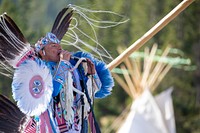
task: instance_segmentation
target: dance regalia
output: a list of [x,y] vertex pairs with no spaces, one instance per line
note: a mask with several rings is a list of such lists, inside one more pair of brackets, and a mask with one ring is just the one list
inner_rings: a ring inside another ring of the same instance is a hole
[[[88,124],[89,122],[92,127],[96,127],[96,129],[89,129],[93,132],[100,132],[96,123],[92,106],[94,98],[103,98],[110,94],[113,86],[113,79],[105,63],[94,58],[91,54],[82,52],[76,52],[71,55],[76,58],[69,61],[61,60],[59,63],[41,60],[37,55],[37,48],[42,49],[37,44],[36,48],[32,48],[11,18],[4,14],[1,18],[0,28],[1,32],[0,41],[7,45],[7,47],[0,47],[1,51],[4,50],[1,54],[0,58],[2,66],[8,65],[15,69],[13,78],[12,87],[13,97],[16,102],[19,109],[24,113],[23,122],[20,122],[21,132],[33,133],[38,132],[44,133],[48,132],[52,133],[67,132],[87,132]],[[64,8],[58,15],[53,26],[51,33],[48,33],[42,40],[53,41],[50,39],[61,40],[67,29],[71,20],[72,11],[67,14],[65,14],[68,8]],[[95,75],[88,75],[86,68],[87,64],[82,62],[87,58],[89,59],[94,63],[96,71]],[[0,123],[2,118],[0,114]],[[5,48],[13,48],[8,50]],[[2,130],[6,132],[6,129]]]
[[[45,112],[40,115],[30,119],[28,124],[26,125],[25,132],[34,131],[35,133],[38,128],[42,132],[47,132],[47,128],[49,132],[80,132],[82,123],[90,117],[91,109],[89,104],[85,95],[82,91],[83,90],[81,81],[85,80],[83,81],[89,86],[87,86],[91,100],[96,93],[96,98],[102,98],[110,93],[108,90],[104,92],[100,92],[100,88],[102,87],[102,83],[100,81],[98,74],[88,76],[81,77],[79,72],[84,72],[84,69],[78,68],[73,70],[75,64],[76,66],[77,61],[71,59],[71,62],[65,61],[60,61],[58,64],[54,62],[45,62],[49,69],[53,78],[53,86],[52,99],[48,108]],[[89,54],[87,54],[82,52],[78,52],[73,55],[78,55],[86,58],[94,59],[92,60],[95,64],[95,67],[102,73],[108,71],[104,63],[100,61],[96,60]],[[83,96],[84,104],[84,114],[82,114],[82,101],[81,96]],[[95,92],[93,95],[91,91]],[[83,116],[84,121],[81,120]]]

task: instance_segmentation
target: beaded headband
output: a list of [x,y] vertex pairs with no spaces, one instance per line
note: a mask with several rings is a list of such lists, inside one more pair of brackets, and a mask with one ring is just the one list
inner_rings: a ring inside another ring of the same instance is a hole
[[35,45],[35,51],[38,52],[48,44],[54,43],[59,44],[60,44],[60,40],[57,40],[59,39],[55,36],[57,35],[52,34],[54,33],[48,32],[45,37],[41,38]]

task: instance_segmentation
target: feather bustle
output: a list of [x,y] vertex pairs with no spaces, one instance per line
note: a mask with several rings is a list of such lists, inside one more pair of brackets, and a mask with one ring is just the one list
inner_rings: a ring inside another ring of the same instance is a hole
[[10,101],[6,96],[0,94],[0,132],[19,132],[19,127],[24,123],[21,123],[22,119],[26,118],[25,117],[25,114],[22,113],[15,104]]
[[[25,44],[28,43],[28,42],[18,27],[12,19],[7,15],[5,15],[5,17],[6,19],[13,29],[13,31],[16,31],[14,33],[18,39],[25,43]],[[12,32],[12,29],[11,30]]]
[[15,66],[17,62],[19,58],[20,60],[22,53],[22,51],[25,51],[30,49],[30,45],[25,38],[20,30],[15,23],[8,15],[4,14],[0,16],[0,63],[5,64],[9,66],[9,65],[15,67]]

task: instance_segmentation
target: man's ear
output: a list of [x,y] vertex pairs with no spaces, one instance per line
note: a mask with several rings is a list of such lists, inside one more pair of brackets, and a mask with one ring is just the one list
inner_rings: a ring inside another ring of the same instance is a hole
[[39,56],[40,55],[42,59],[45,59],[45,51],[44,50],[40,50],[39,52]]

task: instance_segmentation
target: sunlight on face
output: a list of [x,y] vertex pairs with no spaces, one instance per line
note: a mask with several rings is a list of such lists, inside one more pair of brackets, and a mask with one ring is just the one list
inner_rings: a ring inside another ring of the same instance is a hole
[[62,51],[61,45],[53,43],[49,44],[44,47],[45,53],[45,59],[46,61],[50,61],[59,62],[60,60],[60,55],[61,49]]

